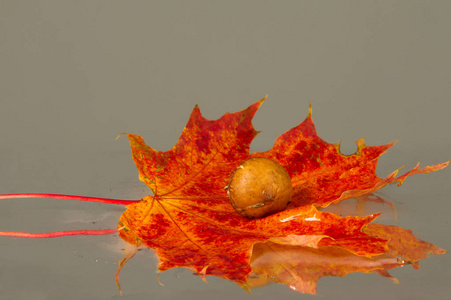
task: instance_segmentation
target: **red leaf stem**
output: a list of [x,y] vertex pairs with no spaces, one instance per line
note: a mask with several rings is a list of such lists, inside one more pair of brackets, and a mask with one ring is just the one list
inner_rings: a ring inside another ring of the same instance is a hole
[[128,205],[134,203],[140,202],[142,200],[123,200],[103,198],[91,197],[71,195],[57,194],[32,193],[23,193],[21,194],[6,194],[0,195],[0,199],[34,198],[53,198],[70,200],[83,201],[103,203],[109,204],[124,205]]
[[40,233],[18,232],[0,232],[0,236],[18,237],[29,238],[51,238],[64,236],[83,235],[106,235],[116,233],[118,229],[102,229],[100,230],[85,230],[63,231],[59,231],[44,233]]

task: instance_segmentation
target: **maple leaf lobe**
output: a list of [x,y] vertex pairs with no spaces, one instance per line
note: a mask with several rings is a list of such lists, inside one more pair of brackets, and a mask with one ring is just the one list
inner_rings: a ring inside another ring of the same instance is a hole
[[197,105],[193,110],[186,126],[174,147],[166,152],[158,151],[146,145],[142,137],[136,135],[128,134],[132,150],[133,159],[138,167],[140,179],[146,183],[156,196],[162,196],[172,194],[178,194],[201,193],[207,186],[210,193],[216,189],[219,194],[226,183],[224,175],[232,172],[238,161],[244,160],[248,156],[250,143],[257,134],[251,123],[252,118],[264,100],[264,98],[244,110],[234,113],[227,113],[217,120],[212,121],[204,118]]

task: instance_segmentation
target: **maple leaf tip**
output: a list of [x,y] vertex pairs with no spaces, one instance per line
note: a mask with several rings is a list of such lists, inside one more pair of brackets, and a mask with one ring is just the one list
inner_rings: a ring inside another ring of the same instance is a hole
[[117,140],[123,135],[127,135],[127,133],[122,133],[118,135],[115,139]]
[[190,121],[192,117],[197,114],[199,116],[197,117],[202,117],[202,112],[201,114],[200,108],[198,104],[196,104],[193,109],[189,118]]
[[266,94],[265,97],[264,97],[248,107],[248,109],[254,106],[255,107],[256,107],[258,111],[258,109],[267,99],[268,98],[268,94]]
[[246,282],[244,283],[239,283],[239,286],[243,289],[249,294],[251,294],[251,290],[248,283]]
[[197,275],[206,283],[208,283],[206,279],[206,276],[207,270],[210,265],[205,266],[199,273],[198,271]]
[[120,138],[121,136],[126,135],[130,140],[130,138],[135,136],[136,137],[141,137],[138,135],[125,132],[124,132],[120,134],[116,137],[116,140]]
[[[389,146],[387,149],[387,150],[393,146],[398,142],[399,138],[396,138],[395,140],[388,144]],[[385,151],[384,152],[385,154]]]
[[380,212],[376,213],[372,214],[371,213],[370,218],[372,218],[372,220],[374,220],[380,216],[381,215],[383,214]]
[[164,285],[160,280],[159,278],[161,274],[161,273],[162,272],[158,273],[157,277],[157,281],[159,285],[164,286]]

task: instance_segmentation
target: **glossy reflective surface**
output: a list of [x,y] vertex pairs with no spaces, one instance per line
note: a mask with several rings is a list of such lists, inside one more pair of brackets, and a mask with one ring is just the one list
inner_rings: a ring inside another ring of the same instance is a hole
[[[385,144],[399,138],[399,142],[380,159],[378,174],[384,176],[403,165],[411,168],[419,161],[424,165],[449,161],[451,141],[449,111],[451,41],[449,37],[451,3],[445,2],[403,1],[370,4],[357,1],[344,3],[232,1],[220,5],[206,2],[142,3],[138,2],[80,1],[69,3],[43,1],[24,4],[8,0],[1,7],[0,51],[0,193],[36,192],[73,194],[138,200],[150,191],[140,182],[125,138],[114,139],[121,132],[139,133],[155,148],[167,150],[175,143],[194,105],[198,103],[205,118],[216,119],[227,111],[237,111],[270,94],[252,123],[261,132],[252,145],[251,151],[264,151],[270,148],[278,135],[301,122],[308,113],[308,102],[312,103],[314,120],[320,136],[330,142],[341,140],[343,153],[355,152],[354,140],[366,136],[367,145]],[[120,240],[112,236],[34,240],[0,237],[0,291],[3,299],[115,299],[159,298],[164,299],[197,299],[210,296],[216,299],[237,299],[260,298],[313,299],[317,297],[298,294],[281,285],[272,285],[254,290],[251,297],[233,283],[210,277],[207,284],[186,270],[172,270],[159,275],[164,287],[158,284],[154,258],[150,251],[142,251],[122,270],[121,279],[124,295],[120,298],[114,280],[118,260],[122,258]],[[389,280],[372,274],[353,274],[344,278],[330,277],[319,280],[318,294],[330,299],[448,299],[451,264],[448,254],[423,260],[419,272],[405,266],[390,272],[401,281],[397,286]],[[408,178],[402,187],[390,186],[382,190],[382,196],[397,207],[397,225],[414,231],[421,238],[450,251],[449,227],[450,168],[435,173]],[[115,228],[123,208],[118,206],[49,199],[14,200],[0,202],[0,231],[41,231]],[[380,223],[394,224],[393,213],[384,206],[374,205],[368,212],[383,211]],[[342,212],[349,209],[344,205],[337,209]]]

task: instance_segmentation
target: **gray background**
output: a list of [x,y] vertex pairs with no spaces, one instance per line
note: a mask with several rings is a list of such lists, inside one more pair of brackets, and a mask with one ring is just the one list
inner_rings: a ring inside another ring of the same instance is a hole
[[[398,143],[381,158],[377,173],[382,177],[404,164],[411,168],[420,160],[423,165],[450,160],[451,28],[451,1],[54,1],[2,1],[0,6],[0,193],[39,192],[73,194],[138,200],[150,191],[139,181],[126,138],[114,139],[122,132],[141,134],[155,149],[168,150],[175,143],[194,105],[199,104],[205,117],[215,119],[225,113],[240,110],[268,94],[268,98],[253,121],[255,128],[262,131],[252,145],[252,151],[268,150],[278,135],[301,122],[307,114],[308,102],[312,103],[314,120],[320,136],[331,143],[342,139],[344,153],[351,154],[355,149],[354,140],[366,136],[368,145],[383,144],[399,138]],[[208,278],[208,285],[186,270],[171,270],[159,276],[165,287],[157,284],[155,262],[150,251],[143,251],[128,264],[120,275],[125,296],[120,298],[113,279],[118,260],[122,257],[120,241],[114,236],[98,237],[69,237],[46,240],[0,238],[0,298],[4,299],[200,299],[204,296],[216,299],[318,299],[293,292],[283,285],[274,285],[254,290],[250,296],[234,284],[217,278]],[[399,285],[373,274],[353,274],[344,278],[330,277],[319,280],[318,294],[330,299],[450,299],[451,265],[449,254],[423,260],[420,272],[406,266],[392,272],[400,281]],[[416,231],[419,237],[450,250],[449,228],[451,168],[439,172],[408,179],[401,188],[389,186],[381,193],[386,199],[394,202],[398,210],[398,225]],[[0,231],[42,231],[115,227],[124,207],[59,200],[2,200],[0,204]],[[393,213],[384,206],[375,206],[373,210],[387,212],[381,221],[393,225]]]

